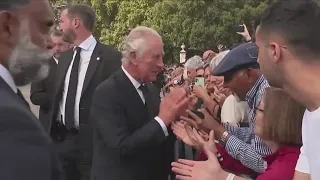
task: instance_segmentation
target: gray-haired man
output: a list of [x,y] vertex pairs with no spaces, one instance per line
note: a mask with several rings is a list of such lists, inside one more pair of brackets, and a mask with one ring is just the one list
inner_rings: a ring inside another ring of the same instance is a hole
[[185,111],[188,102],[186,89],[179,87],[174,90],[160,102],[159,94],[155,88],[150,82],[154,81],[164,65],[162,59],[164,54],[163,49],[163,44],[160,36],[157,32],[150,28],[144,27],[137,27],[131,31],[125,41],[122,62],[122,68],[101,84],[96,90],[93,97],[93,102],[91,114],[94,131],[94,154],[91,180],[117,179],[126,180],[162,180],[167,179],[170,169],[170,164],[173,159],[173,146],[174,138],[168,127],[172,121],[178,117],[180,112]]

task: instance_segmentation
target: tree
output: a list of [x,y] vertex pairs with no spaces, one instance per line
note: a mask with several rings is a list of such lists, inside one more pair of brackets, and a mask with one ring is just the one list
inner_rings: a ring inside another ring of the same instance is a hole
[[121,49],[122,47],[123,39],[126,35],[130,29],[142,24],[142,22],[146,19],[146,15],[149,10],[158,0],[137,0],[133,1],[129,0],[109,0],[104,3],[100,3],[104,0],[92,0],[94,7],[97,7],[97,13],[99,18],[98,23],[101,29],[101,40],[106,43],[114,45],[116,48]]
[[250,26],[253,19],[266,7],[266,3],[264,1],[252,0],[244,0],[240,1],[236,0],[218,0],[214,1],[198,0],[191,1],[177,0],[165,0],[155,4],[152,9],[148,13],[147,18],[144,22],[145,25],[155,28],[162,36],[165,44],[166,60],[168,62],[177,62],[180,46],[183,42],[189,49],[198,50],[214,49],[219,43],[231,46],[233,43],[238,42],[241,37],[235,33],[231,31],[232,25],[246,23]]
[[[104,43],[112,45],[121,51],[123,40],[127,33],[133,28],[139,25],[144,25],[155,28],[162,37],[165,45],[165,51],[166,55],[164,60],[168,63],[174,62],[178,62],[179,53],[181,44],[185,44],[189,52],[195,52],[199,54],[208,49],[216,49],[217,44],[223,44],[230,47],[235,43],[241,42],[241,37],[231,30],[232,25],[245,23],[251,31],[253,21],[268,4],[268,0],[210,0],[212,1],[204,0],[74,0],[72,1],[88,4],[94,8],[96,12],[96,23],[94,35]],[[60,3],[65,0],[54,0]]]

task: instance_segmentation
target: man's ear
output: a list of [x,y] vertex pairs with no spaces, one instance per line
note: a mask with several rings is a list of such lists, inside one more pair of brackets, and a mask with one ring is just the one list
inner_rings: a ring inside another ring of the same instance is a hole
[[20,25],[17,17],[11,13],[7,11],[1,11],[0,14],[0,42],[4,44],[7,44],[11,46],[15,44],[17,39],[18,37],[19,39]]
[[76,18],[74,18],[73,23],[74,27],[77,28],[79,27],[81,22],[80,19]]
[[137,65],[138,64],[136,56],[136,53],[134,51],[130,51],[129,54],[131,63],[135,65]]
[[250,68],[247,70],[247,74],[249,82],[251,83],[255,81],[256,74],[256,70],[254,68]]
[[282,50],[282,46],[280,45],[276,42],[271,42],[270,44],[270,48],[269,52],[270,58],[271,56],[275,64],[276,62],[276,64],[279,63],[281,60],[282,52],[281,48]]
[[74,47],[74,45],[73,44],[69,44],[68,47],[70,49]]

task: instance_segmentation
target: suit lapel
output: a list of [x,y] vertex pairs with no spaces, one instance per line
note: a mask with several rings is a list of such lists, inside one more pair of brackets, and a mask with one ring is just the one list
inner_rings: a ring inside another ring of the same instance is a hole
[[147,107],[148,107],[151,118],[155,117],[159,112],[160,98],[156,91],[155,90],[154,86],[150,83],[147,83],[147,88],[148,86],[149,91],[148,95],[146,99]]
[[56,68],[57,64],[54,58],[51,58],[49,62],[50,67],[52,68]]
[[[117,81],[122,85],[121,89],[125,90],[125,98],[128,103],[130,103],[131,108],[136,112],[144,112],[143,116],[148,115],[148,116],[147,120],[151,119],[157,115],[159,101],[157,100],[152,87],[150,83],[146,84],[149,90],[149,92],[145,97],[146,107],[145,105],[141,99],[141,98],[136,89],[130,80],[123,71],[121,68],[117,73]],[[142,121],[146,120],[145,118],[141,118]]]
[[12,89],[0,75],[0,89],[2,89],[2,88],[7,90],[8,91],[13,93],[14,95],[15,93]]
[[100,46],[100,42],[97,42],[96,46],[91,56],[91,57],[88,68],[86,73],[84,82],[82,90],[82,95],[85,92],[89,85],[94,75],[99,64],[100,64],[102,52]]
[[124,70],[120,69],[117,72],[117,80],[120,84],[121,83],[122,88],[126,93],[125,92],[126,100],[131,103],[132,103],[133,107],[138,108],[136,109],[144,108],[144,104],[141,98],[136,89],[130,80],[123,71]]
[[145,100],[146,104],[149,114],[150,118],[155,117],[157,113],[156,110],[157,109],[156,104],[156,99],[154,97],[154,92],[151,90],[153,90],[150,84],[151,83],[146,84],[147,88],[148,86],[149,91],[147,95],[145,96]]

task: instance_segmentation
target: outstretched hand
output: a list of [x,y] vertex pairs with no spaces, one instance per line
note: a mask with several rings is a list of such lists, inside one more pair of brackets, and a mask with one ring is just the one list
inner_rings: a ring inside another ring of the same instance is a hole
[[195,148],[200,149],[200,148],[199,144],[196,143],[194,139],[190,138],[189,131],[190,126],[187,125],[181,121],[176,121],[178,122],[174,122],[171,124],[171,128],[178,139],[182,140],[184,143]]
[[206,141],[197,133],[195,133],[196,138],[199,138],[199,141],[203,142],[203,147],[205,152],[208,157],[208,160],[204,161],[195,161],[183,159],[179,159],[178,162],[173,162],[172,165],[172,171],[176,173],[176,179],[179,180],[205,180],[222,179],[226,179],[226,178],[228,174],[227,172],[223,171],[217,159],[216,154],[217,151],[215,147],[214,137],[214,133],[212,130],[209,135],[209,139],[210,140]]

